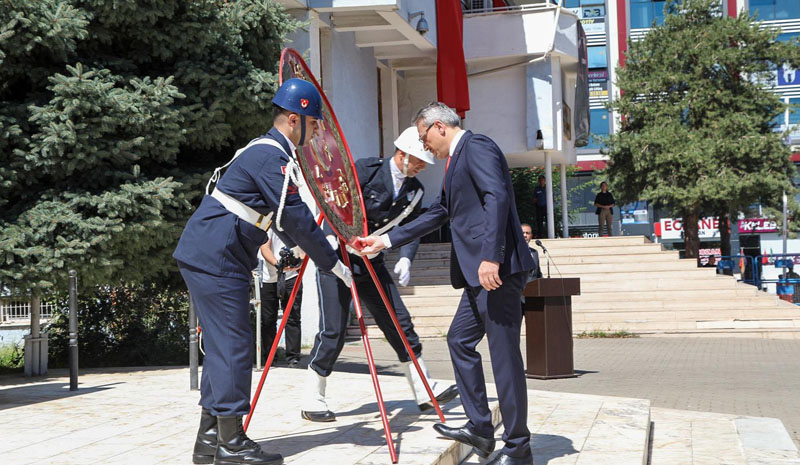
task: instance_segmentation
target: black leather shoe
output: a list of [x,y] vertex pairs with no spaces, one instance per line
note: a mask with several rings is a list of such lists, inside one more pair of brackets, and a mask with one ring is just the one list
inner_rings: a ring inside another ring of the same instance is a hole
[[465,426],[457,428],[453,428],[441,423],[436,423],[433,427],[439,434],[447,438],[472,446],[475,453],[484,458],[487,458],[495,448],[495,439],[492,437],[483,437],[473,433]]
[[208,410],[204,408],[202,410],[200,424],[193,452],[192,460],[194,464],[213,464],[217,446],[217,418]]
[[284,464],[283,457],[279,454],[264,452],[259,444],[247,437],[243,428],[241,416],[217,416],[217,423],[218,432],[217,441],[218,445],[214,459],[214,465],[238,465],[242,464],[255,465],[280,465]]
[[289,368],[300,368],[300,361],[297,359],[292,359],[288,361],[287,366]]
[[[457,385],[454,384],[449,387],[443,392],[436,397],[437,402],[439,403],[440,407],[446,404],[457,397],[459,393]],[[433,403],[429,401],[418,405],[418,407],[421,412],[425,412],[434,409]]]
[[309,421],[316,422],[332,422],[336,420],[335,414],[331,410],[323,411],[306,411],[302,410],[301,413],[301,417]]
[[520,458],[512,457],[502,453],[500,453],[493,459],[484,465],[534,465],[533,457],[529,455],[529,456],[524,458]]

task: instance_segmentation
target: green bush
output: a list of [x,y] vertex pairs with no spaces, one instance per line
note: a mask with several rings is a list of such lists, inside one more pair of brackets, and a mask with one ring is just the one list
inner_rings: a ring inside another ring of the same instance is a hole
[[[188,363],[188,295],[184,289],[157,283],[150,283],[142,285],[101,286],[95,289],[94,294],[78,301],[78,325],[79,363],[81,367],[184,365]],[[68,298],[61,295],[58,307],[46,330],[49,334],[49,366],[54,367],[68,367],[69,317]]]
[[0,374],[15,373],[22,372],[24,365],[24,357],[22,348],[14,344],[4,344],[0,346]]

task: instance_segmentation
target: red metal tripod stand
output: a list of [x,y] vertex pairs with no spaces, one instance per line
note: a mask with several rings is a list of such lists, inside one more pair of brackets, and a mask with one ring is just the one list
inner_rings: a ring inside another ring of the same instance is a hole
[[[383,400],[379,382],[365,323],[355,282],[350,289],[358,321],[373,384],[392,463],[397,463],[398,459],[391,433],[390,425]],[[369,259],[363,258],[372,279],[380,294],[384,304],[423,383],[440,420],[444,423],[445,419],[440,407],[429,385],[426,375],[422,370],[416,357],[398,320],[393,307]],[[294,286],[288,301],[280,324],[271,348],[255,394],[251,404],[251,409],[244,423],[244,429],[246,432],[251,420],[268,372],[277,350],[280,337],[290,316],[297,293],[301,286]],[[344,264],[352,270],[345,242],[340,239],[340,247]],[[301,281],[309,260],[306,255],[297,276],[297,283]]]

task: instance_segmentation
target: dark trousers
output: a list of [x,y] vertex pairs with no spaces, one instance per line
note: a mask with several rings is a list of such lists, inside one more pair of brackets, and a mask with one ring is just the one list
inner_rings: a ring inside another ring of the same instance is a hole
[[250,395],[252,368],[254,356],[253,334],[250,317],[250,284],[248,280],[210,275],[200,270],[179,263],[179,268],[191,295],[202,332],[202,342],[205,353],[202,372],[200,405],[209,410],[216,416],[248,415],[250,408]]
[[538,238],[547,238],[548,234],[546,226],[547,216],[547,209],[546,205],[542,206],[536,205],[536,234]]
[[[310,365],[320,376],[329,376],[344,344],[349,317],[351,298],[350,290],[336,276],[329,272],[320,271],[317,276],[321,311],[320,315],[319,330],[312,349]],[[368,273],[354,275],[354,281],[359,297],[376,322],[401,362],[408,362],[410,358],[381,298],[377,288]],[[401,299],[394,281],[382,261],[374,264],[375,271],[389,299],[411,348],[417,357],[421,355],[422,346],[411,322],[411,317]]]
[[[286,279],[286,289],[283,298],[279,300],[277,283],[262,283],[261,288],[261,317],[262,352],[266,359],[276,336],[276,327],[279,310],[279,306],[283,308],[285,313],[288,301],[297,280],[296,277]],[[286,357],[288,361],[301,359],[301,320],[302,282],[300,286],[284,330],[285,338]]]
[[503,284],[498,290],[488,292],[481,287],[465,289],[448,333],[447,340],[462,404],[469,419],[468,425],[474,433],[492,438],[494,430],[491,421],[491,414],[488,404],[481,356],[476,347],[483,337],[487,336],[492,366],[504,428],[503,438],[505,445],[503,452],[513,457],[526,457],[530,454],[529,447],[530,433],[527,427],[527,390],[522,355],[520,349],[520,333],[522,317],[520,310],[520,300],[528,272],[521,272],[502,278]]

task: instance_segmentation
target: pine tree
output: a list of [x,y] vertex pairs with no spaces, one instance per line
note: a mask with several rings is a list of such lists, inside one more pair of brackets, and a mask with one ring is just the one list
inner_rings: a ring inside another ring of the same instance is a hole
[[697,258],[698,243],[697,219],[702,216],[723,214],[759,202],[768,207],[780,205],[782,191],[793,194],[792,177],[795,171],[782,133],[775,132],[775,118],[787,108],[771,89],[776,67],[783,63],[800,67],[800,45],[798,41],[776,42],[777,32],[761,29],[745,11],[735,18],[723,15],[720,0],[683,0],[667,2],[664,24],[653,28],[641,41],[630,43],[625,66],[617,68],[618,84],[622,94],[610,106],[621,115],[620,130],[608,139],[609,179],[617,195],[623,200],[646,199],[683,218],[687,258]]
[[171,255],[182,228],[199,197],[210,170],[228,160],[237,146],[266,131],[270,122],[270,100],[276,88],[277,59],[286,34],[300,25],[270,0],[4,0],[0,2],[0,286],[18,292],[41,292],[51,289],[64,289],[68,269],[78,269],[80,286],[159,279],[177,271]]

